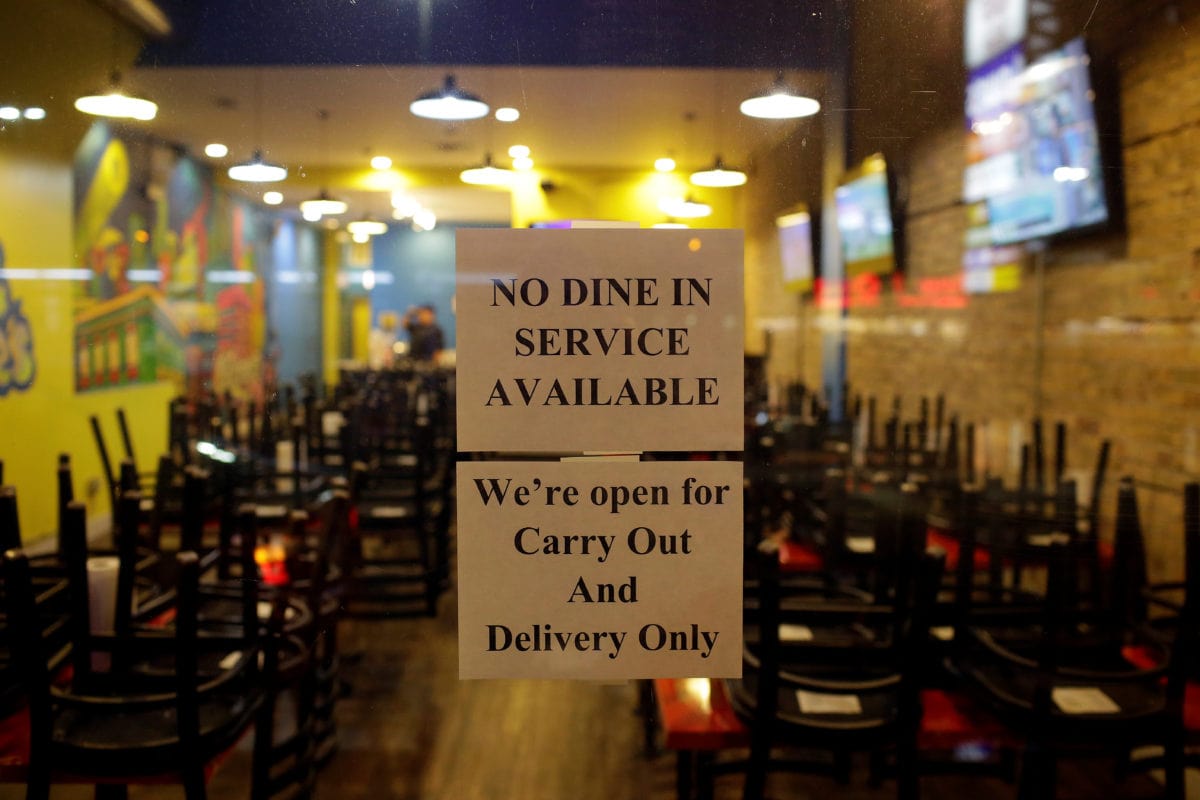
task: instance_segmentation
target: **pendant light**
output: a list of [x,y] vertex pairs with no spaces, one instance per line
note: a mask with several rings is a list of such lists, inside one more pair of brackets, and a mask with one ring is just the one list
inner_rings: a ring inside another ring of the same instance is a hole
[[448,73],[441,88],[424,93],[410,104],[410,110],[414,115],[425,118],[444,121],[459,121],[477,119],[486,116],[490,110],[488,104],[478,97],[459,88],[453,75]]
[[741,112],[747,116],[765,119],[792,119],[806,117],[818,113],[821,107],[817,100],[795,93],[784,81],[783,73],[779,72],[773,85],[763,94],[744,100],[740,105]]
[[[301,202],[299,207],[303,216],[306,220],[319,219],[323,216],[335,216],[345,213],[349,207],[346,202],[331,197],[323,185],[316,197]],[[322,109],[317,111],[317,117],[320,123],[319,130],[321,142],[322,156],[327,166],[329,162],[327,142],[325,134],[325,127],[329,114],[327,110]]]
[[[266,161],[263,157],[262,151],[256,149],[252,157],[249,161],[236,164],[228,169],[228,176],[233,180],[243,182],[264,183],[281,181],[287,178],[288,172],[285,166]],[[255,142],[259,141],[261,128],[261,72],[256,72],[255,81],[254,114],[254,130]]]
[[713,166],[706,170],[698,171],[691,174],[689,180],[693,185],[714,188],[724,188],[740,186],[747,182],[747,177],[745,173],[736,169],[727,168],[720,156],[717,156]]
[[350,222],[345,226],[352,236],[372,236],[381,235],[387,232],[388,228],[387,224],[368,215],[368,216]]
[[110,79],[107,92],[82,96],[75,101],[74,107],[81,112],[102,117],[148,121],[155,118],[157,111],[157,104],[149,100],[127,95],[121,91],[122,75],[117,66],[120,31],[120,23],[114,18],[112,45]]
[[75,101],[74,107],[84,113],[111,118],[147,121],[154,119],[157,112],[157,104],[149,100],[124,94],[121,90],[121,74],[119,70],[114,69],[111,74],[108,92],[82,96]]
[[668,216],[678,219],[690,219],[706,217],[711,215],[712,209],[710,205],[696,201],[690,196],[682,198],[676,197],[665,197],[659,200],[658,209]]
[[491,155],[489,152],[485,157],[484,163],[480,166],[463,170],[460,174],[460,180],[465,183],[473,185],[494,186],[509,185],[513,180],[513,171],[494,166]]

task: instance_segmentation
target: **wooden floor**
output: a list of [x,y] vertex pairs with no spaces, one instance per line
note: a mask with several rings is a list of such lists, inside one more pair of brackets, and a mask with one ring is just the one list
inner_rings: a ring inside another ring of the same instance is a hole
[[[321,775],[318,797],[333,800],[668,800],[674,797],[674,762],[671,753],[645,758],[632,684],[513,681],[461,682],[457,680],[456,611],[449,596],[438,618],[344,623],[343,648],[359,657],[344,668],[352,693],[338,708],[341,750]],[[1111,769],[1104,765],[1066,767],[1058,796],[1064,800],[1112,800],[1154,797],[1159,787],[1145,776],[1116,783]],[[790,778],[772,786],[772,796],[785,800],[817,799],[872,800],[895,797],[890,783],[873,792],[859,778],[846,788],[820,778]],[[937,777],[921,781],[925,800],[997,800],[1014,797],[1014,788],[998,780]],[[209,789],[212,800],[248,798],[249,750],[245,745],[216,774]],[[141,800],[183,798],[176,787],[133,788],[129,796]],[[79,787],[54,787],[53,799],[83,800],[92,793]],[[734,777],[718,791],[719,800],[740,798],[740,783]],[[2,786],[0,800],[22,798],[23,787]]]

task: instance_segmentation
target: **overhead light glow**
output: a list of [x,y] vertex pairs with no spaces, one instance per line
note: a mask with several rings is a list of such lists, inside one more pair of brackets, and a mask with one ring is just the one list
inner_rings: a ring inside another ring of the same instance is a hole
[[435,212],[429,209],[422,209],[412,216],[413,229],[420,231],[426,231],[433,230],[436,225],[437,219]]
[[316,210],[306,210],[302,208],[301,211],[302,218],[306,221],[311,222],[315,222],[320,221],[322,215]]
[[24,110],[23,115],[26,119],[36,121],[45,119],[46,115],[45,108],[33,106],[35,107],[29,107]]
[[374,271],[369,269],[363,271],[361,280],[363,288],[368,291],[372,290],[376,284],[376,277]]
[[667,173],[674,171],[676,167],[676,163],[675,160],[669,157],[660,157],[654,163],[654,167],[658,172]]
[[413,217],[422,207],[420,203],[413,197],[401,191],[393,192],[392,199],[392,204],[394,209],[393,218],[398,219],[407,219]]
[[268,191],[263,194],[262,201],[268,205],[280,205],[283,201],[283,194],[277,191]]
[[820,111],[820,103],[815,99],[793,94],[785,89],[777,89],[769,94],[747,99],[740,104],[740,112],[747,116],[765,119],[795,119],[814,115]]
[[388,227],[386,223],[378,220],[367,218],[355,220],[347,224],[347,229],[352,235],[363,234],[368,236],[381,235],[387,232]]
[[280,181],[286,179],[288,172],[286,168],[280,165],[264,161],[261,152],[255,152],[250,161],[234,165],[228,169],[228,176],[235,181],[262,183]]
[[383,155],[378,155],[371,158],[370,164],[373,169],[380,170],[386,170],[391,168],[393,163],[390,157]]
[[204,149],[205,155],[211,158],[223,158],[228,155],[228,148],[224,143],[214,142],[206,145]]
[[721,159],[717,157],[713,166],[709,169],[692,173],[689,180],[693,185],[706,187],[725,188],[740,186],[746,183],[747,177],[745,173],[735,169],[727,169]]
[[502,122],[509,123],[517,121],[520,117],[520,113],[516,108],[508,107],[500,107],[495,112],[495,120]]
[[532,154],[530,148],[525,145],[517,144],[509,147],[508,154],[512,159],[528,157]]
[[658,201],[658,209],[668,216],[681,219],[703,218],[711,215],[713,209],[709,205],[697,202],[690,198],[664,197]]
[[453,75],[447,75],[442,88],[424,94],[410,104],[410,110],[414,115],[434,120],[451,121],[478,119],[488,114],[489,106],[479,98],[458,88]]
[[364,244],[370,242],[370,234],[363,232],[356,232],[351,234],[352,241],[357,244]]
[[489,153],[482,166],[463,170],[460,174],[460,181],[473,185],[496,186],[510,185],[513,175],[511,170],[495,167]]
[[339,215],[345,213],[349,207],[345,201],[331,198],[323,188],[318,196],[300,203],[301,214],[310,213],[314,214],[319,218],[323,216]]
[[527,171],[532,169],[534,165],[534,161],[528,157],[521,157],[513,159],[513,164],[514,169],[522,171]]
[[114,90],[107,94],[83,96],[77,99],[74,104],[75,108],[81,112],[104,117],[149,121],[155,118],[158,105],[151,101],[126,95],[118,91]]
[[651,227],[655,229],[687,229],[688,227],[685,223],[675,222],[660,222],[652,225]]
[[21,116],[21,110],[13,106],[0,106],[0,120],[11,121],[19,119]]

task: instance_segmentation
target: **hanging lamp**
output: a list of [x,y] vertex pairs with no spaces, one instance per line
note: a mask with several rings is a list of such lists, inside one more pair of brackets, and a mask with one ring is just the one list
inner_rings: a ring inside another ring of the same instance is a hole
[[492,159],[492,155],[487,153],[483,165],[463,170],[460,174],[460,180],[465,183],[473,185],[498,186],[510,184],[513,178],[513,171],[494,166]]
[[439,89],[424,93],[410,104],[410,110],[414,115],[425,118],[444,121],[459,121],[477,119],[486,116],[490,110],[488,104],[478,97],[459,88],[453,75],[447,74],[443,86]]
[[[287,167],[265,160],[261,150],[256,149],[249,161],[239,163],[232,166],[228,169],[228,176],[233,180],[243,182],[263,183],[283,181],[288,175]],[[254,135],[256,143],[260,140],[261,126],[261,72],[257,72],[255,76],[254,121]]]
[[149,100],[124,94],[121,90],[121,72],[115,68],[111,73],[108,92],[83,96],[75,100],[74,107],[81,112],[103,117],[147,121],[154,119],[157,112],[157,104]]
[[697,186],[714,188],[724,188],[740,186],[747,182],[747,177],[745,173],[739,170],[725,167],[721,157],[717,156],[713,165],[709,169],[695,172],[691,174],[689,179],[692,184]]
[[[319,219],[323,216],[335,216],[345,213],[348,208],[348,204],[342,200],[331,197],[323,185],[317,196],[300,203],[299,207],[303,216],[306,220]],[[327,141],[325,134],[325,127],[329,114],[327,110],[321,109],[316,112],[320,125],[320,133],[322,156],[327,166],[329,162]]]
[[665,197],[659,200],[658,209],[668,216],[678,219],[689,219],[706,217],[711,215],[712,209],[710,205],[696,201],[690,196],[682,198],[676,197]]
[[794,92],[784,80],[783,73],[779,72],[773,85],[763,94],[744,100],[740,105],[740,112],[747,116],[765,119],[792,119],[810,116],[820,112],[821,105],[817,100]]

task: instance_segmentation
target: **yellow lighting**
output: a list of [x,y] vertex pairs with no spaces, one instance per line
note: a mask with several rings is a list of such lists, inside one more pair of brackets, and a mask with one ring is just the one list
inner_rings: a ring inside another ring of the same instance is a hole
[[351,234],[352,242],[359,244],[364,244],[370,241],[370,234],[363,232],[356,232]]
[[473,185],[496,186],[509,185],[513,177],[512,171],[493,166],[490,154],[485,159],[483,166],[464,170],[460,173],[460,181]]
[[21,114],[21,110],[13,106],[0,106],[0,120],[9,121],[14,121],[20,118]]
[[157,104],[148,100],[128,96],[114,90],[107,94],[83,96],[75,101],[75,108],[81,112],[99,116],[146,121],[154,119],[157,112]]
[[498,121],[508,123],[517,121],[520,117],[520,113],[516,108],[508,107],[497,108],[495,115],[495,119]]
[[43,107],[29,107],[24,110],[23,115],[26,119],[36,121],[45,119],[47,113]]
[[385,234],[388,228],[387,224],[381,221],[372,219],[359,219],[351,222],[347,224],[347,228],[353,236],[361,233],[369,236]]
[[224,143],[214,142],[206,145],[204,149],[205,155],[211,158],[224,158],[228,153],[228,148]]
[[517,144],[509,147],[508,154],[513,159],[530,157],[531,153],[530,148],[525,145]]
[[435,213],[429,209],[422,209],[413,215],[413,226],[414,230],[423,231],[427,231],[431,230],[436,226],[437,218]]
[[689,198],[666,197],[659,200],[658,209],[668,216],[680,219],[689,219],[706,217],[712,214],[712,209],[709,205],[697,202]]
[[371,158],[370,164],[373,169],[380,170],[385,170],[390,169],[393,163],[390,157],[383,155],[378,155]]
[[533,169],[534,163],[532,159],[528,157],[519,157],[513,159],[513,166],[515,170],[526,171]]
[[676,167],[676,163],[674,159],[667,157],[663,157],[657,159],[654,163],[654,167],[658,172],[667,173],[674,171]]
[[263,194],[262,201],[268,205],[280,205],[283,201],[283,194],[277,191],[268,191]]
[[735,169],[727,169],[719,156],[711,169],[696,172],[691,174],[690,181],[693,185],[716,188],[726,188],[739,186],[746,183],[747,177],[745,173]]
[[310,210],[301,209],[301,213],[303,220],[311,222],[316,222],[321,219],[321,215],[319,211],[315,209],[308,209]]

